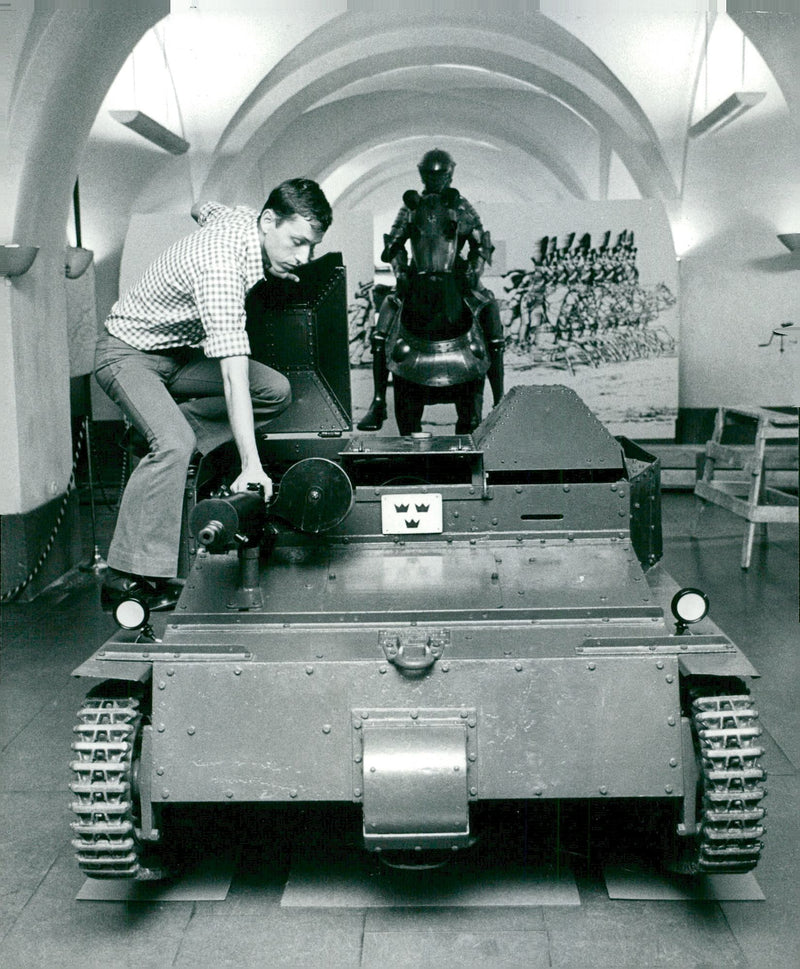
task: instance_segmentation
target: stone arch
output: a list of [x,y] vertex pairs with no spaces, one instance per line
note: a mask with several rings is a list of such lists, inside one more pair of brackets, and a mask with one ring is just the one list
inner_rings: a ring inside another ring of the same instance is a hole
[[543,15],[531,15],[522,22],[504,18],[411,18],[405,21],[346,13],[310,36],[278,64],[247,97],[219,140],[217,159],[210,172],[202,194],[224,197],[230,186],[241,181],[265,151],[278,142],[296,118],[350,83],[402,66],[434,67],[438,64],[460,64],[508,76],[556,100],[590,124],[627,167],[643,196],[676,197],[676,186],[649,121],[628,91],[586,46]]
[[[589,177],[590,164],[580,172],[568,161],[560,145],[544,131],[530,125],[525,113],[535,107],[528,98],[514,106],[512,98],[502,98],[490,114],[486,104],[435,96],[409,99],[407,95],[393,92],[382,92],[373,95],[352,97],[316,108],[302,114],[286,129],[278,142],[258,159],[265,189],[289,174],[301,157],[303,169],[322,182],[335,168],[380,143],[400,140],[411,133],[428,135],[433,140],[439,135],[462,136],[517,148],[549,169],[567,192],[578,198],[589,198],[592,193]],[[587,139],[597,153],[599,141],[592,129],[565,109],[556,109],[548,120],[547,128],[553,128],[552,120],[557,117],[574,149],[582,146],[587,151]],[[378,127],[370,119],[375,115],[388,120]],[[553,105],[549,99],[539,98],[543,108]],[[367,116],[365,101],[368,96],[372,109]]]

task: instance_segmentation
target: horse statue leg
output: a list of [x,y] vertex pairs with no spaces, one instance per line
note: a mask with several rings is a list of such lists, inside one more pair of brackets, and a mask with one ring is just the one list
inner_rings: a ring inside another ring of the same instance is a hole
[[399,315],[400,303],[389,295],[383,301],[371,338],[371,343],[373,358],[372,368],[373,374],[373,399],[365,415],[357,425],[358,430],[379,431],[387,417],[387,402],[386,398],[389,373],[387,365],[386,345],[388,336]]
[[394,412],[400,435],[405,436],[421,432],[421,422],[425,404],[425,388],[420,385],[394,374]]

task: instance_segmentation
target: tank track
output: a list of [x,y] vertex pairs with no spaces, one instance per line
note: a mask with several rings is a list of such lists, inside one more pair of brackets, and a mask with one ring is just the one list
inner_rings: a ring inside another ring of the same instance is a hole
[[88,876],[95,878],[135,878],[140,875],[141,846],[137,836],[133,784],[134,754],[142,717],[137,698],[118,698],[88,697],[78,714],[78,722],[74,729],[77,739],[71,744],[76,758],[70,763],[75,778],[69,787],[75,796],[70,808],[78,818],[70,824],[75,836],[71,842],[80,868]]
[[762,823],[765,813],[761,803],[766,794],[765,785],[766,774],[759,762],[764,749],[756,743],[762,732],[758,722],[758,715],[748,694],[697,697],[692,704],[692,720],[699,746],[699,765],[701,772],[701,804],[694,866],[699,873],[735,873],[751,871],[758,862],[763,845],[761,839],[765,831]]

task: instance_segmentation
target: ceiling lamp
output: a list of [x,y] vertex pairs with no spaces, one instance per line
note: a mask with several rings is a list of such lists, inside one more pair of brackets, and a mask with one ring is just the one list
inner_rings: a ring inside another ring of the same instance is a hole
[[157,146],[175,155],[184,154],[190,146],[188,142],[153,119],[143,112],[136,110],[111,110],[110,113],[113,118]]
[[740,91],[732,94],[715,108],[690,127],[688,133],[690,137],[696,137],[719,130],[736,119],[759,102],[766,96],[766,92],[758,91]]

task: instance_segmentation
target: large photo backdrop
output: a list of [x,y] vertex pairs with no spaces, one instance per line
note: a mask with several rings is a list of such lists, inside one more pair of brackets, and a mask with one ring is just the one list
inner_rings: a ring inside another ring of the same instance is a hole
[[[678,268],[667,218],[660,204],[652,201],[567,202],[524,207],[472,201],[492,235],[495,251],[492,265],[482,279],[499,300],[506,339],[506,388],[519,384],[563,384],[574,389],[612,433],[643,439],[673,439],[678,407]],[[368,343],[362,339],[363,351],[353,352],[354,420],[361,418],[372,396]],[[454,418],[451,405],[426,407],[422,426],[437,433],[452,433]],[[370,326],[362,286],[359,298],[355,275],[349,273],[354,338],[360,325],[363,337]],[[375,291],[378,295],[394,282],[391,273],[376,259]],[[379,253],[386,225],[374,225],[375,247]],[[485,413],[490,408],[490,394],[486,394]],[[366,275],[362,266],[358,280]]]

